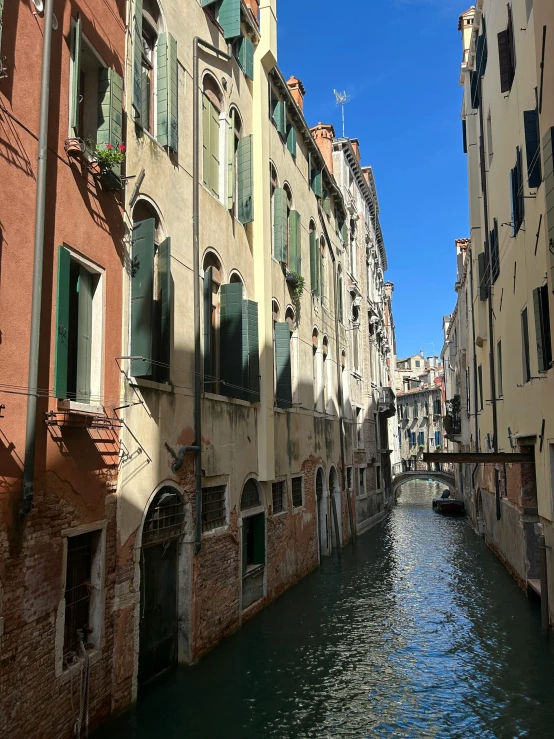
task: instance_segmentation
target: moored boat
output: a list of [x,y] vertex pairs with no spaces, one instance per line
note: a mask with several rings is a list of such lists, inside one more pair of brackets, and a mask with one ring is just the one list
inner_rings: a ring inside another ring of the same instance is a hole
[[463,501],[451,498],[440,498],[432,500],[432,506],[435,511],[447,515],[460,515],[465,513],[465,505]]

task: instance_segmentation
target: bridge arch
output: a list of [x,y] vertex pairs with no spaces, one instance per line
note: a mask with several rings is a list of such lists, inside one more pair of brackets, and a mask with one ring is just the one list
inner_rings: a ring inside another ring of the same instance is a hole
[[416,471],[408,471],[398,474],[393,477],[392,485],[393,489],[393,495],[396,496],[399,489],[403,484],[413,480],[430,481],[439,482],[449,489],[452,495],[457,495],[457,489],[454,475],[445,472],[435,471],[418,470]]

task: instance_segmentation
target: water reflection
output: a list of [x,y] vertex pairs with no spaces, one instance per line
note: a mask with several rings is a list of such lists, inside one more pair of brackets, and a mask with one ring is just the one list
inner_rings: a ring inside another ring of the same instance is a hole
[[273,604],[196,666],[179,669],[155,683],[136,707],[96,735],[97,739],[157,737],[207,739],[363,737],[493,739],[552,736],[554,716],[550,687],[554,674],[554,656],[540,636],[540,615],[464,519],[442,517],[431,510],[431,498],[443,489],[436,483],[412,482],[405,485],[392,516],[359,539],[356,547],[345,550],[342,561],[332,560]]

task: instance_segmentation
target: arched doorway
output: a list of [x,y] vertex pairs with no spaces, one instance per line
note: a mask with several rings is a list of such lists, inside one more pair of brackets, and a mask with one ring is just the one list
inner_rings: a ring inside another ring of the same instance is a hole
[[342,516],[341,495],[336,468],[333,466],[330,471],[329,482],[329,487],[331,499],[332,513],[332,546],[339,549],[342,545]]
[[242,609],[244,610],[262,598],[264,593],[265,554],[266,550],[265,521],[265,512],[262,492],[258,482],[251,477],[245,483],[241,497],[241,512],[242,534],[241,544],[242,556]]
[[157,493],[151,503],[143,525],[140,564],[141,580],[140,605],[139,653],[138,681],[141,685],[175,664],[178,657],[178,576],[179,540],[184,530],[185,518],[185,508],[183,499],[176,487],[164,486]]
[[332,547],[331,538],[331,526],[329,504],[329,498],[325,483],[325,477],[321,466],[316,473],[315,483],[318,515],[319,543],[320,556],[327,556],[331,554]]

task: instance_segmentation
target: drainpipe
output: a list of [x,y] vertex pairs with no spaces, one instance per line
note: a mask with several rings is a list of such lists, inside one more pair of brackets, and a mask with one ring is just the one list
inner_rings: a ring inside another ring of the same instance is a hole
[[194,392],[194,420],[196,440],[195,463],[195,553],[198,554],[201,548],[202,518],[202,499],[201,408],[202,374],[200,329],[200,286],[199,282],[200,264],[200,216],[199,212],[200,186],[200,156],[199,152],[200,136],[199,47],[207,50],[226,61],[231,61],[231,56],[196,36],[193,42],[193,263],[194,303],[195,367]]
[[44,28],[41,81],[38,150],[34,253],[31,319],[27,409],[26,422],[25,457],[23,475],[23,494],[19,517],[24,518],[33,507],[36,447],[36,432],[38,389],[38,374],[43,268],[45,217],[49,105],[53,7],[53,0],[46,0],[44,12]]
[[[488,295],[489,361],[493,425],[494,452],[498,454],[498,432],[495,365],[494,346],[494,315],[492,301],[492,255],[489,240],[488,193],[487,172],[482,178],[485,237],[485,259],[488,266],[488,280],[489,284]],[[479,91],[480,99],[479,110],[480,132],[481,139],[480,144],[480,155],[484,157],[484,128],[482,86],[482,77],[479,77]],[[495,484],[496,516],[497,520],[501,520],[499,473],[495,465]],[[482,165],[484,171],[484,163]]]

